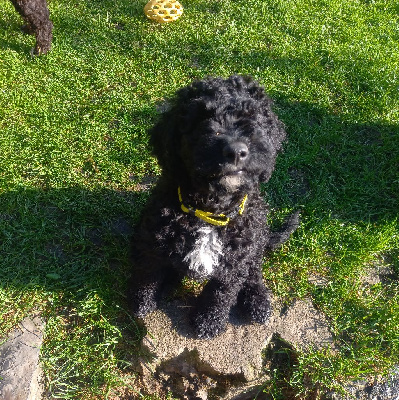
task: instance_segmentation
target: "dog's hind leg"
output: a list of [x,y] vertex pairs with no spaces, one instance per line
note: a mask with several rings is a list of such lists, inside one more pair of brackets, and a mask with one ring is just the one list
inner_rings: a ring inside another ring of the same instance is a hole
[[245,316],[249,317],[251,321],[257,322],[263,324],[267,322],[271,315],[271,291],[267,289],[263,281],[262,273],[260,267],[260,263],[253,263],[249,269],[249,275],[238,297],[238,306]]
[[22,17],[25,23],[24,30],[27,33],[34,34],[36,38],[36,43],[32,54],[39,55],[47,53],[51,48],[53,24],[50,20],[50,15],[46,0],[11,0],[16,10]]
[[164,293],[165,289],[169,289],[179,278],[178,274],[174,270],[168,263],[163,263],[158,259],[148,259],[147,257],[145,265],[138,266],[137,263],[129,282],[127,298],[132,312],[136,317],[141,318],[157,308],[158,303]]
[[[132,314],[138,317],[142,318],[149,313],[157,308],[157,304],[158,298],[157,294],[159,289],[159,284],[155,278],[153,279],[149,279],[145,282],[141,282],[140,286],[135,285],[128,288],[128,300]],[[132,281],[135,280],[133,276]]]

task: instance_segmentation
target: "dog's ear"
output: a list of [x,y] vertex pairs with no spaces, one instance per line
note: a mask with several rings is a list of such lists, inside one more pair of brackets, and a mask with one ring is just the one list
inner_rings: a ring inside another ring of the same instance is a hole
[[277,116],[272,110],[272,100],[265,95],[264,96],[261,101],[261,114],[258,120],[259,125],[260,125],[267,144],[266,151],[267,162],[265,163],[265,167],[259,178],[261,183],[266,183],[270,178],[274,169],[276,159],[278,154],[282,149],[282,145],[286,137],[286,132],[284,124],[279,120]]
[[197,128],[198,121],[202,121],[209,117],[215,111],[209,109],[207,101],[200,96],[203,89],[201,86],[204,82],[199,81],[177,91],[176,96],[168,102],[168,110],[161,115],[159,120],[150,131],[150,143],[152,150],[164,172],[170,175],[172,174],[178,178],[183,172],[183,162],[181,155],[182,140],[183,136],[190,137],[191,133]]
[[173,110],[174,110],[173,104],[170,109],[162,114],[161,115],[158,121],[149,132],[150,136],[150,144],[153,153],[156,157],[164,172],[172,172],[176,169],[179,159],[178,149],[180,148],[180,136],[178,126],[178,117]]

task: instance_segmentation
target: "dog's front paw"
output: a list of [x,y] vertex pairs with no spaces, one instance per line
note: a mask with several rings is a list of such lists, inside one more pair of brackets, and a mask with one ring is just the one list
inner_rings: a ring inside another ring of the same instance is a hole
[[271,292],[263,286],[261,286],[256,289],[252,288],[245,293],[242,305],[245,311],[250,317],[251,321],[259,323],[264,324],[270,319],[272,313],[271,300]]
[[256,305],[251,307],[250,314],[251,320],[258,323],[262,324],[266,324],[270,318],[272,313],[270,303],[266,303],[258,304]]
[[154,292],[149,288],[143,288],[135,292],[130,292],[128,296],[129,297],[130,309],[132,313],[135,317],[143,318],[149,313],[153,311],[157,308],[157,303]]
[[227,317],[221,315],[217,312],[207,311],[209,312],[198,312],[192,316],[192,325],[194,329],[196,336],[200,339],[211,339],[225,331],[227,321]]
[[153,311],[157,308],[157,306],[155,302],[135,302],[131,304],[131,311],[134,316],[139,318],[143,318],[148,314]]

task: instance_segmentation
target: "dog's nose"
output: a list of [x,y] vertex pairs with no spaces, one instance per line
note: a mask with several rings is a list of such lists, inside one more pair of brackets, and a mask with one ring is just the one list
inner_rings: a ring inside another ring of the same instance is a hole
[[242,142],[234,142],[236,143],[231,143],[226,145],[223,149],[223,155],[228,162],[233,163],[236,165],[240,162],[244,161],[247,157],[249,153],[249,150],[246,144]]

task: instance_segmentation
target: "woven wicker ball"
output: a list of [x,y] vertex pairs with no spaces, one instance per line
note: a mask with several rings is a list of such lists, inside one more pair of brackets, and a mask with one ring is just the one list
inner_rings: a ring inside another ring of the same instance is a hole
[[162,23],[167,22],[171,22],[177,20],[181,16],[183,12],[183,8],[181,4],[176,0],[150,0],[144,8],[144,12],[148,18]]

